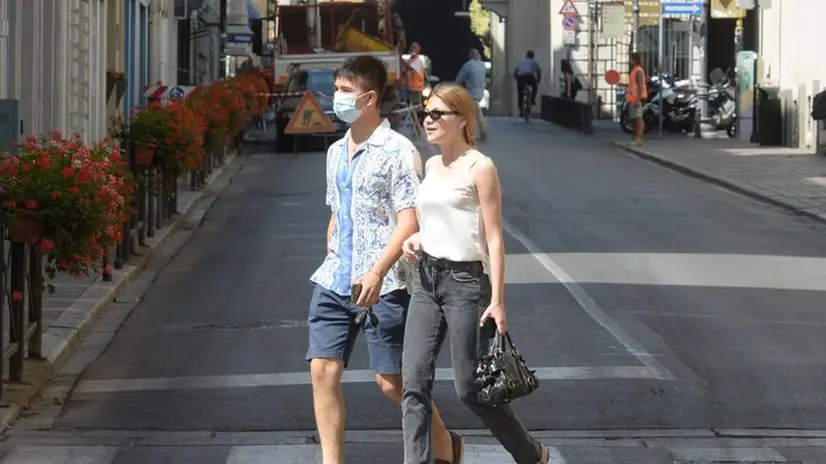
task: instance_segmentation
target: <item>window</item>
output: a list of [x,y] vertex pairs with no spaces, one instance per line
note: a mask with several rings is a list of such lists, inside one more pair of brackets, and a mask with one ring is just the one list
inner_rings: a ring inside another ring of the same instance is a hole
[[314,91],[329,96],[334,95],[334,71],[327,69],[311,69],[304,72],[298,72],[291,81],[288,92],[302,92],[306,90]]
[[189,0],[174,0],[174,19],[189,19]]

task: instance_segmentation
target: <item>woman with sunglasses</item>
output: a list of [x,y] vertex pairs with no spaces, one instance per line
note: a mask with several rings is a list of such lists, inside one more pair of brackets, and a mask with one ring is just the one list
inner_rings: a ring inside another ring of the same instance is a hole
[[[473,99],[465,89],[455,84],[443,83],[433,89],[425,113],[424,126],[430,143],[439,145],[441,155],[432,157],[426,162],[425,177],[420,186],[416,202],[420,231],[405,242],[402,248],[406,259],[417,264],[405,333],[402,368],[403,386],[402,408],[405,464],[429,464],[433,462],[430,444],[431,396],[435,372],[435,362],[446,334],[450,335],[450,349],[457,393],[462,401],[472,410],[519,464],[545,464],[549,461],[548,449],[533,439],[509,405],[485,406],[477,402],[475,376],[479,354],[486,352],[493,329],[503,334],[507,331],[506,313],[503,301],[505,255],[502,232],[501,189],[496,168],[492,160],[474,148],[473,134],[475,109]],[[463,447],[461,441],[455,446],[454,463],[461,462]]]

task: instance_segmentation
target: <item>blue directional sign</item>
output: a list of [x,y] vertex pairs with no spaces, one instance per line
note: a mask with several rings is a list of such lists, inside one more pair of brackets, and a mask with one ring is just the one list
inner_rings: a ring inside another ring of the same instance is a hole
[[253,35],[243,34],[228,34],[227,38],[227,42],[232,43],[252,43],[253,39]]
[[184,97],[186,94],[185,90],[178,86],[173,86],[175,87],[171,87],[168,91],[168,95],[170,99],[178,99]]
[[677,2],[671,1],[671,2],[662,2],[662,14],[664,17],[683,16],[701,16],[704,11],[704,5],[702,1],[698,2]]

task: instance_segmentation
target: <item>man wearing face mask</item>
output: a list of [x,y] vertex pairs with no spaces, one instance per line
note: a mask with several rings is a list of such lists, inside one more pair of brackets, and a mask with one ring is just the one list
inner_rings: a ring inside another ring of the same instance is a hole
[[[411,277],[400,263],[402,242],[418,230],[415,202],[422,171],[420,154],[409,140],[391,129],[389,122],[380,118],[379,105],[388,80],[384,63],[370,55],[347,59],[335,73],[334,111],[339,118],[352,126],[344,137],[328,148],[326,166],[326,202],[332,213],[327,229],[327,257],[310,279],[314,286],[309,311],[309,347],[306,358],[310,363],[315,415],[324,464],[342,464],[345,415],[341,379],[358,333],[364,331],[368,346],[370,363],[379,387],[386,396],[399,404],[402,392],[401,369],[404,330],[409,300],[407,285]],[[458,463],[453,445],[461,446],[458,437],[447,432],[438,413],[434,413],[432,439],[438,463]],[[360,314],[369,307],[373,315],[358,322]]]

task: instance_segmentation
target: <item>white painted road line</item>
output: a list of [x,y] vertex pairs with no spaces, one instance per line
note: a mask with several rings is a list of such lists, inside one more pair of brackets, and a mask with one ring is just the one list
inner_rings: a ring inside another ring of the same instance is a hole
[[[309,371],[297,372],[187,377],[179,377],[85,380],[79,383],[74,391],[75,394],[108,393],[143,391],[188,390],[269,387],[310,385]],[[536,375],[541,380],[552,381],[614,379],[658,379],[657,375],[646,366],[608,366],[606,367],[545,367],[536,369]],[[360,370],[345,370],[342,379],[342,383],[370,383],[375,381],[375,373],[367,368]],[[436,381],[454,381],[453,370],[448,368],[436,369]]]
[[[119,464],[122,459],[115,459],[119,448],[102,446],[15,446],[7,456],[0,458],[0,464]],[[231,446],[224,464],[309,464],[321,462],[320,446],[316,445],[288,445],[256,446]],[[463,461],[466,464],[489,464],[513,462],[512,458],[500,444],[493,445],[466,445]],[[179,450],[181,454],[180,459],[173,462],[193,462],[187,455],[187,448],[174,446],[163,446],[163,452],[167,459],[174,459]],[[567,464],[557,448],[550,448],[551,464]],[[397,442],[400,454],[402,444]],[[377,461],[370,460],[370,464],[378,464]],[[216,449],[216,454],[221,452]]]
[[118,448],[103,446],[21,446],[15,448],[1,460],[0,464],[111,464],[118,452]]
[[725,449],[717,448],[709,449],[671,449],[671,455],[673,459],[696,462],[721,463],[739,462],[758,463],[765,462],[769,463],[788,462],[783,455],[771,448],[729,448]]
[[545,269],[553,275],[566,289],[588,315],[615,338],[627,351],[633,355],[651,371],[658,380],[674,380],[675,378],[656,358],[649,353],[635,340],[609,317],[581,286],[574,280],[530,239],[507,221],[503,219],[503,229],[523,245]]

